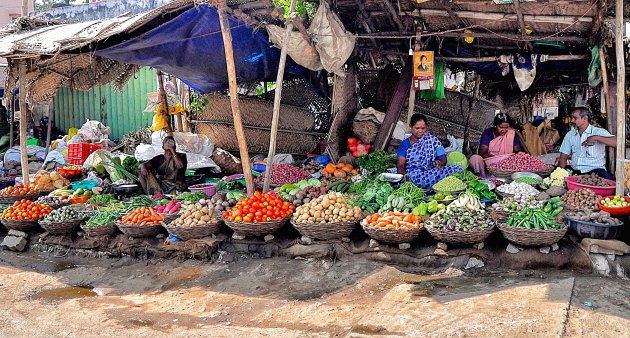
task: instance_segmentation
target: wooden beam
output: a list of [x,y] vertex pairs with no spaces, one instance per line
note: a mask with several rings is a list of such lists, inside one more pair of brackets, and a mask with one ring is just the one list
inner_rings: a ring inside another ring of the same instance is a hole
[[9,131],[10,139],[9,146],[13,148],[14,142],[14,129],[15,107],[16,109],[15,100],[15,96],[13,93],[13,88],[10,89],[11,93],[11,105],[10,126],[10,133]]
[[624,164],[626,145],[626,105],[625,94],[626,96],[625,71],[624,34],[624,17],[623,19],[624,0],[616,0],[615,17],[615,42],[617,69],[617,93],[616,97],[617,105],[616,109],[617,129],[616,138],[617,142],[616,153],[616,194],[624,196],[625,176],[625,168]]
[[[452,62],[466,62],[470,63],[487,62],[498,61],[499,58],[491,56],[492,57],[439,57],[435,57],[435,61]],[[548,61],[566,61],[585,60],[589,60],[589,55],[551,55],[548,57]]]
[[227,5],[223,0],[218,7],[218,12],[225,52],[228,75],[228,82],[230,95],[230,99],[235,130],[238,141],[239,150],[241,159],[243,172],[246,182],[246,186],[248,195],[254,194],[254,185],[252,172],[242,120],[240,106],[238,96],[238,90],[236,72],[230,27],[225,13]]
[[28,106],[26,102],[26,91],[27,93],[26,81],[27,65],[25,60],[19,61],[19,74],[20,88],[19,92],[20,108],[19,134],[20,140],[20,146],[21,162],[23,182],[25,186],[29,185],[30,181],[28,164],[27,141],[28,111]]
[[[372,27],[371,23],[371,19],[367,14],[365,10],[365,7],[362,1],[363,0],[354,0],[357,5],[359,15],[361,24],[363,26],[365,31],[369,33],[373,33],[375,29]],[[372,43],[372,46],[377,46],[377,41],[373,38],[369,38],[371,43]]]
[[592,45],[600,45],[600,41],[601,36],[600,35],[601,27],[605,17],[607,8],[608,8],[608,4],[607,0],[595,0],[598,2],[597,7],[596,15],[595,15],[590,35],[590,41]]
[[[521,36],[524,40],[526,37],[526,28],[523,15],[521,10],[520,7],[520,0],[513,0],[513,6],[515,10],[517,17],[521,33]],[[525,48],[528,52],[529,51],[533,50],[533,47],[531,43],[527,42],[526,41]]]
[[[502,37],[509,39],[517,39],[522,40],[521,35],[508,32],[498,32],[494,33],[486,32],[475,32],[471,33],[455,32],[427,32],[422,34],[425,36],[431,36],[455,38],[461,38],[472,37],[479,38],[502,39]],[[588,42],[586,38],[575,36],[556,36],[550,37],[547,35],[530,35],[526,37],[526,41],[531,41],[542,40],[549,41],[572,42],[583,44]],[[368,38],[377,39],[380,37],[386,37],[389,39],[398,37],[401,39],[410,39],[409,35],[400,36],[400,32],[396,31],[385,31],[383,32],[377,32],[365,34],[361,34],[358,38]]]
[[[593,17],[586,16],[582,17],[578,16],[544,15],[531,15],[525,14],[522,19],[527,22],[540,23],[549,23],[565,25],[572,25],[576,22],[581,23],[590,23],[593,21]],[[456,15],[461,18],[497,21],[501,22],[508,21],[513,22],[518,20],[517,14],[507,13],[477,12],[475,11],[455,11]],[[449,17],[449,13],[445,10],[433,9],[420,9],[420,15],[425,16],[436,16]],[[410,15],[411,12],[404,12],[405,14]]]
[[445,10],[446,10],[448,14],[458,27],[466,27],[470,26],[468,22],[458,16],[453,8],[453,3],[447,0],[441,0],[441,7]]
[[273,161],[275,155],[277,136],[279,124],[279,118],[283,85],[283,78],[285,69],[287,53],[287,47],[293,27],[292,18],[295,12],[296,0],[291,0],[288,18],[286,22],[286,27],[282,45],[278,69],[276,81],[276,86],[274,96],[274,102],[272,119],[269,148],[265,172],[265,176],[263,186],[263,192],[269,191],[271,179],[271,172]]
[[381,0],[384,5],[387,11],[398,28],[401,32],[405,30],[405,28],[399,15],[389,0]]
[[401,112],[405,99],[409,94],[409,89],[411,85],[413,70],[413,61],[412,56],[408,56],[405,66],[398,81],[393,95],[389,102],[386,112],[386,114],[377,134],[374,144],[374,148],[377,150],[383,150],[386,148],[396,124],[400,117]]

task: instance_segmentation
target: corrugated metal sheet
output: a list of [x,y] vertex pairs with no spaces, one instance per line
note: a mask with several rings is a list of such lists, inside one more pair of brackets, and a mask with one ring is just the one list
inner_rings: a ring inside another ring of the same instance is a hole
[[72,127],[79,128],[88,120],[97,120],[112,128],[111,139],[119,139],[128,132],[137,130],[144,127],[148,127],[151,123],[153,114],[149,113],[143,113],[147,102],[147,93],[157,91],[156,74],[153,68],[143,67],[125,86],[122,92],[116,92],[111,85],[96,87],[86,92],[77,91],[62,87],[57,93],[54,99],[55,113],[55,122],[57,127],[66,131]]

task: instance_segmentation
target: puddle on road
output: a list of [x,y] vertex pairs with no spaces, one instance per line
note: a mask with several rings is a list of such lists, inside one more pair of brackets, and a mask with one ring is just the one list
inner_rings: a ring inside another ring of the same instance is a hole
[[127,321],[134,326],[145,327],[150,327],[154,325],[155,324],[153,321],[145,319],[135,318],[133,318]]
[[79,298],[84,298],[95,297],[98,295],[93,289],[93,287],[88,285],[89,286],[71,286],[53,289],[39,291],[31,295],[30,298],[32,300],[39,300],[47,302],[54,302],[67,300]]

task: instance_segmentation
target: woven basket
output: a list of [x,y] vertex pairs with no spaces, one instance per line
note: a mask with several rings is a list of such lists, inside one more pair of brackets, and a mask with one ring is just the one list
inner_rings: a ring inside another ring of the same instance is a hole
[[286,218],[267,222],[254,223],[236,222],[232,222],[224,220],[225,224],[236,233],[241,235],[248,236],[262,236],[273,233],[283,227],[290,218]]
[[556,243],[564,237],[569,227],[565,224],[563,228],[558,230],[551,230],[529,229],[512,227],[504,223],[499,223],[498,228],[507,240],[515,244],[523,246],[547,246]]
[[215,220],[211,223],[206,224],[191,226],[177,226],[170,224],[164,224],[164,226],[170,234],[174,235],[178,237],[183,240],[197,239],[207,237],[213,234],[216,234],[220,232],[221,224],[222,220]]
[[[498,169],[491,167],[487,167],[488,171],[493,175],[500,178],[511,179],[512,174],[517,172],[521,172],[524,170],[504,170]],[[552,173],[555,168],[550,165],[545,168],[545,169],[537,171],[526,171],[537,174],[542,177],[547,177]]]
[[397,244],[402,243],[408,243],[412,241],[418,237],[422,231],[423,227],[421,226],[414,228],[406,230],[400,229],[396,229],[381,227],[376,227],[367,225],[364,219],[361,223],[362,228],[368,235],[370,237],[380,242]]
[[354,220],[349,222],[337,223],[304,223],[298,222],[292,219],[291,223],[294,227],[301,235],[320,240],[328,240],[337,239],[349,236],[356,227],[360,220]]
[[25,232],[33,229],[38,227],[38,221],[40,220],[10,220],[2,218],[0,218],[0,223],[2,223],[6,228],[14,230],[21,231]]
[[449,244],[456,244],[469,245],[484,242],[491,234],[494,230],[495,226],[494,223],[480,230],[472,231],[449,231],[441,229],[437,229],[433,227],[430,221],[428,221],[425,227],[429,233],[435,240]]
[[89,236],[108,236],[112,235],[118,231],[118,229],[115,223],[111,223],[109,224],[104,225],[97,227],[89,227],[84,224],[80,226],[83,231]]
[[54,235],[67,234],[71,233],[78,227],[82,220],[73,220],[75,221],[63,222],[48,222],[40,221],[39,224],[41,227],[49,233]]
[[119,230],[124,234],[130,237],[151,237],[156,235],[160,233],[163,229],[161,224],[153,225],[141,225],[120,223],[116,223]]
[[24,199],[33,201],[40,197],[39,194],[27,194],[25,195],[0,195],[0,204],[12,204],[17,201]]
[[158,215],[160,215],[164,217],[163,223],[165,224],[169,224],[180,216],[181,215],[177,213],[173,214],[158,213]]

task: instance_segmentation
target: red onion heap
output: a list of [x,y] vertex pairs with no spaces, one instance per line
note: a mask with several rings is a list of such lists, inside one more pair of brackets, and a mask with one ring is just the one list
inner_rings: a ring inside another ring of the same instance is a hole
[[514,154],[498,163],[490,165],[491,168],[500,170],[513,171],[538,171],[546,169],[548,165],[537,158],[523,152],[518,153]]
[[[303,180],[313,178],[308,172],[289,164],[273,164],[271,171],[271,185],[278,186],[295,183]],[[256,178],[256,182],[261,184],[264,182],[265,172]]]

